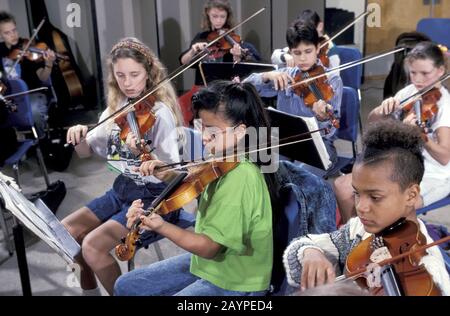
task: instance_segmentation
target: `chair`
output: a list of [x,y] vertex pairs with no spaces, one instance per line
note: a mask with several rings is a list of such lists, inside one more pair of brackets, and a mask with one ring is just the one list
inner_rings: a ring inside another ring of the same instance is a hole
[[354,88],[344,86],[341,105],[341,109],[340,126],[336,133],[337,138],[348,141],[352,142],[352,154],[353,154],[351,158],[339,156],[337,164],[335,168],[329,172],[324,175],[324,178],[327,178],[333,175],[332,173],[336,173],[337,170],[340,170],[347,166],[351,165],[356,157],[356,143],[358,135],[358,121],[360,110],[360,103],[358,98],[357,93]]
[[[28,150],[34,146],[36,146],[37,159],[48,188],[50,184],[46,167],[43,158],[34,124],[30,100],[28,95],[23,95],[18,97],[14,98],[14,102],[17,106],[17,112],[9,113],[8,122],[3,126],[8,127],[13,127],[20,131],[32,130],[33,139],[27,139],[20,141],[20,146],[14,154],[5,161],[5,165],[9,165],[13,167],[16,178],[16,182],[20,187],[19,161],[24,157]],[[11,93],[16,93],[28,91],[28,87],[24,81],[20,79],[10,79],[9,82],[11,89]]]
[[[183,127],[184,137],[184,142],[183,146],[181,150],[181,157],[183,161],[200,160],[203,156],[203,146],[200,133],[190,128]],[[153,244],[157,256],[160,261],[164,259],[164,257],[157,241],[161,240],[163,236],[156,234],[151,234],[148,238],[142,240],[142,244],[136,250],[136,251],[142,248],[148,249],[149,245]],[[180,209],[178,220],[174,223],[179,227],[185,229],[195,224],[195,215],[182,209]],[[133,270],[135,265],[134,262],[134,258],[128,261],[128,271]]]
[[[450,205],[450,196],[441,199],[429,205],[416,210],[416,214],[419,215],[425,215],[427,212],[432,211],[445,206]],[[450,274],[450,255],[443,249],[441,244],[439,248],[443,256],[445,265]],[[429,224],[425,223],[430,234],[430,235],[434,240],[439,239],[432,236],[432,232]]]
[[[340,71],[340,76],[343,82],[343,85],[355,89],[357,92],[359,101],[361,102],[361,94],[360,90],[362,78],[363,64],[356,66]],[[340,60],[341,65],[362,59],[362,54],[358,49],[349,47],[339,46],[335,46]],[[360,131],[362,134],[362,122],[360,114],[359,117]]]
[[418,215],[422,215],[427,213],[428,212],[445,206],[450,205],[450,196],[448,196],[444,198],[433,203],[429,205],[416,210],[416,214]]
[[417,25],[416,30],[429,36],[431,40],[439,44],[446,45],[444,46],[450,47],[450,36],[449,38],[450,30],[450,18],[424,18],[419,21]]
[[[5,160],[5,165],[12,166],[15,174],[16,182],[20,187],[20,181],[19,164],[21,160],[26,154],[31,147],[36,147],[37,160],[43,174],[47,187],[49,187],[50,183],[46,167],[43,158],[34,124],[30,100],[28,95],[24,95],[19,97],[14,98],[13,102],[17,105],[17,112],[12,112],[8,114],[8,122],[2,125],[4,127],[13,127],[20,131],[28,130],[32,130],[33,139],[26,139],[19,141],[19,145],[15,153]],[[12,243],[9,225],[10,221],[10,216],[2,211],[0,211],[0,223],[4,232],[7,249],[8,249],[11,254],[14,248]],[[24,81],[20,79],[9,79],[11,94],[26,91],[28,91],[28,87]]]

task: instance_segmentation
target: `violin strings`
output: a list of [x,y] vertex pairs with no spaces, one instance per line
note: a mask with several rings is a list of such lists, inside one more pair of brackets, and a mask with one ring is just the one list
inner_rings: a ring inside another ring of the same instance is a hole
[[433,89],[436,84],[441,83],[445,81],[450,78],[450,74],[448,73],[445,74],[437,80],[426,87],[417,92],[406,98],[400,102],[400,106],[402,106],[410,102],[407,102],[416,97],[419,97]]
[[[387,265],[411,255],[411,254],[422,251],[431,247],[450,241],[450,236],[448,236],[423,246],[420,246],[416,248],[403,253],[394,257],[387,259],[384,260],[378,263],[379,266],[382,266]],[[368,270],[366,268],[362,268],[354,271],[349,274],[349,276],[342,275],[335,278],[335,282],[342,281],[349,279],[355,279],[360,276]]]

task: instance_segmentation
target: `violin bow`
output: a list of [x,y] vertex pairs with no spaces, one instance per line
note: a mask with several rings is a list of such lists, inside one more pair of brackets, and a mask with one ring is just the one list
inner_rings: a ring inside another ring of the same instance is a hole
[[198,53],[192,58],[191,62],[185,65],[182,65],[175,70],[165,78],[153,86],[150,91],[146,93],[136,101],[133,102],[126,105],[92,127],[88,132],[88,133],[107,122],[118,117],[125,111],[129,110],[137,104],[145,100],[149,96],[159,89],[165,84],[171,81],[180,75],[189,68],[199,62],[206,57],[209,53],[208,47],[209,48],[221,39],[235,30],[254,17],[262,12],[267,8],[263,7],[247,18],[216,38],[216,39],[210,42],[203,50]]
[[[32,43],[32,42],[36,37],[38,33],[42,27],[45,21],[45,17],[44,17],[38,26],[34,31],[31,37],[28,42],[25,46],[22,51],[25,52],[28,50]],[[7,76],[8,78],[11,74],[13,70],[21,60],[23,57],[23,55],[21,55],[15,62],[11,68],[9,70],[7,74]]]
[[48,90],[48,87],[40,87],[42,88],[38,88],[22,92],[8,95],[2,96],[6,99],[8,99],[18,97],[23,95],[30,94],[46,90]]
[[[415,253],[429,248],[446,242],[450,241],[450,236],[448,236],[423,246],[420,246],[414,249],[401,254],[391,258],[386,259],[376,264],[379,266],[382,266],[390,264],[411,255]],[[354,279],[356,278],[362,274],[363,274],[368,270],[365,268],[361,268],[350,273],[346,276],[342,275],[336,278],[335,281],[343,281],[349,279]]]
[[367,11],[362,13],[351,22],[347,24],[347,25],[334,35],[319,46],[319,50],[325,46],[330,42],[339,36],[352,26],[358,21],[370,13],[372,13],[374,10],[370,11]]
[[[207,163],[216,162],[226,161],[228,159],[235,158],[235,157],[254,153],[270,149],[278,148],[312,140],[312,138],[303,138],[299,140],[289,141],[291,142],[284,142],[304,136],[308,136],[314,133],[317,133],[322,131],[326,132],[330,131],[326,128],[322,128],[316,130],[295,135],[281,139],[282,143],[275,145],[261,148],[253,147],[249,148],[243,152],[231,154],[223,157],[214,157],[206,160],[188,161],[183,161],[164,165],[155,167],[155,170],[160,170],[166,168],[170,168],[163,171],[173,171],[182,169],[189,165],[189,167],[203,164]],[[267,146],[269,142],[261,144]],[[178,166],[180,167],[173,167]]]
[[380,53],[371,55],[363,58],[357,61],[353,61],[336,67],[328,70],[322,74],[305,79],[288,86],[288,88],[293,88],[303,84],[305,84],[333,73],[336,73],[343,70],[362,64],[393,54],[402,51],[406,49],[405,47],[398,47],[398,48]]
[[448,73],[446,73],[438,79],[429,85],[423,88],[417,92],[406,98],[400,102],[399,106],[402,106],[409,102],[412,99],[416,97],[421,96],[434,88],[436,84],[441,83],[445,81],[450,78],[450,74]]

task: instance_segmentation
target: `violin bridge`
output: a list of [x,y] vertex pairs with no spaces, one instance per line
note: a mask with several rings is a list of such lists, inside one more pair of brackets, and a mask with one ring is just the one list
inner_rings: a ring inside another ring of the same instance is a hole
[[385,246],[383,246],[383,247],[375,249],[370,256],[370,261],[376,263],[378,263],[387,259],[393,258],[387,247]]

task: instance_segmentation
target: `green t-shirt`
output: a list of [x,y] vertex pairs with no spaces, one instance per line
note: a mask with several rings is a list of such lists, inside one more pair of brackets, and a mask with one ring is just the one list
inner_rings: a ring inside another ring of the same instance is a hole
[[264,177],[256,165],[245,160],[225,175],[207,186],[200,199],[195,228],[195,232],[207,235],[211,239],[223,246],[223,250],[217,254],[214,259],[205,259],[193,254],[190,269],[191,273],[217,286],[227,290],[249,292],[267,290],[270,283],[273,259],[272,212],[269,192]]

